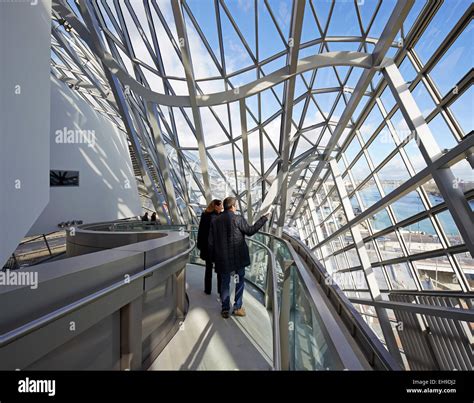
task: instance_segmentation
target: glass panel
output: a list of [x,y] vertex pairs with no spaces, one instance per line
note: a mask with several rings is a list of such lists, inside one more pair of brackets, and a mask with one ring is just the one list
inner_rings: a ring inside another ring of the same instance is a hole
[[415,49],[420,59],[424,63],[426,63],[459,19],[470,5],[470,1],[458,0],[453,0],[444,2],[423,34],[416,44]]
[[393,158],[383,166],[377,173],[384,191],[386,195],[399,186],[410,178],[409,173],[399,153],[396,153]]
[[474,115],[472,112],[474,109],[474,87],[471,85],[468,90],[463,93],[449,108],[454,114],[455,118],[460,125],[465,135],[471,132],[474,128]]
[[425,118],[429,115],[430,112],[434,109],[435,105],[434,101],[428,92],[424,84],[421,80],[418,85],[413,89],[412,94],[417,105]]
[[328,336],[324,325],[319,314],[307,295],[303,286],[302,281],[296,271],[292,269],[291,282],[292,305],[290,309],[290,316],[291,322],[289,323],[290,333],[290,367],[294,370],[340,370],[344,368],[335,348]]
[[405,57],[399,68],[402,75],[406,82],[410,82],[414,80],[415,79],[417,74],[416,71],[408,57]]
[[459,253],[454,255],[455,258],[459,266],[463,272],[468,282],[470,289],[474,291],[474,260],[469,252],[465,252],[463,253]]
[[368,151],[371,159],[375,167],[381,163],[392,151],[395,147],[395,143],[387,126],[383,126],[385,127],[379,132],[377,136],[368,147]]
[[442,247],[435,230],[429,218],[427,218],[406,227],[404,227],[399,231],[402,233],[405,243],[410,254],[419,253],[439,249]]
[[385,276],[383,272],[383,268],[379,266],[375,267],[373,267],[373,269],[377,283],[380,289],[388,289],[389,287],[387,282],[385,278]]
[[351,169],[352,176],[356,186],[367,177],[370,173],[370,169],[364,154],[362,154],[359,158],[355,164]]
[[428,125],[432,133],[432,134],[440,148],[448,150],[456,146],[457,142],[452,133],[441,114],[438,114],[435,118],[428,123]]
[[379,191],[373,178],[371,178],[358,192],[363,205],[364,210],[369,207],[373,204],[381,199],[381,196]]
[[383,119],[382,115],[377,105],[375,104],[371,111],[361,126],[359,130],[365,142],[366,142],[374,132],[376,128],[380,125]]
[[462,238],[449,210],[443,212],[436,215],[446,236],[449,245],[453,246],[456,245],[464,244],[464,240]]
[[444,202],[444,200],[434,180],[432,179],[431,179],[425,183],[422,187],[427,193],[430,205],[435,206],[439,204]]
[[393,209],[397,222],[399,222],[419,213],[425,211],[422,201],[417,191],[412,191],[406,195],[396,201],[391,205]]
[[384,236],[376,238],[376,242],[379,247],[380,252],[383,260],[387,260],[392,259],[403,256],[403,253],[400,244],[396,235],[394,232],[393,232]]
[[368,284],[367,284],[364,272],[361,270],[356,270],[358,271],[354,271],[350,272],[351,275],[353,279],[355,286],[356,289],[364,290],[368,290]]
[[383,209],[371,217],[370,216],[369,221],[373,230],[373,232],[377,232],[382,230],[392,225],[392,223],[390,217],[385,209]]
[[388,112],[392,109],[396,102],[394,97],[389,86],[387,86],[385,90],[383,92],[381,96],[381,99],[384,106],[387,112]]
[[349,264],[349,268],[350,267],[360,266],[361,265],[357,252],[355,248],[353,248],[346,251],[346,256],[348,260]]
[[246,279],[257,286],[262,290],[265,290],[267,274],[268,262],[268,253],[266,249],[255,242],[251,239],[248,240],[249,252],[251,259],[251,264],[246,270]]
[[385,268],[387,274],[391,282],[393,289],[397,290],[401,290],[416,289],[416,285],[407,263],[400,263],[398,264],[386,265]]
[[370,242],[365,243],[365,248],[368,254],[370,262],[373,263],[375,263],[379,261],[376,251],[374,242],[372,241],[368,241]]
[[453,89],[454,87],[461,79],[473,66],[472,55],[474,50],[473,31],[474,24],[472,22],[464,30],[454,43],[443,56],[439,62],[434,67],[429,74],[434,81],[442,96]]
[[413,262],[414,267],[417,271],[423,289],[432,290],[453,291],[461,289],[458,279],[454,273],[447,256],[442,256],[421,260],[417,260]]

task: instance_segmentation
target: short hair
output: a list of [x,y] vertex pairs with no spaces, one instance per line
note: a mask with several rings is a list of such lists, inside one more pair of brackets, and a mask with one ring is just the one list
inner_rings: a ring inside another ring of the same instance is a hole
[[236,198],[234,197],[227,197],[226,199],[225,197],[223,204],[224,202],[224,210],[228,210],[234,206],[236,205]]

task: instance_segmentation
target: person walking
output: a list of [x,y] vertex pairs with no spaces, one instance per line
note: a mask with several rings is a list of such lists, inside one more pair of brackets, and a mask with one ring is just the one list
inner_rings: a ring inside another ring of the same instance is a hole
[[144,221],[149,221],[148,212],[147,212],[143,215],[145,216],[142,216],[141,220]]
[[222,307],[221,314],[223,318],[229,318],[230,304],[230,283],[232,271],[234,272],[235,286],[235,294],[233,310],[233,314],[237,316],[246,316],[245,310],[242,306],[243,302],[245,267],[250,265],[250,259],[249,250],[245,240],[245,236],[252,236],[267,222],[269,213],[263,216],[252,226],[240,215],[235,214],[237,210],[236,201],[235,197],[228,197],[223,202],[224,208],[224,212],[212,221],[209,233],[209,251],[211,254],[211,258],[215,263],[216,272],[221,275],[221,297]]
[[156,224],[157,218],[157,213],[155,212],[153,212],[151,216],[151,217],[150,221],[153,222],[155,222]]
[[[206,262],[206,266],[204,282],[204,292],[210,296],[212,289],[212,276],[213,262],[210,257],[208,251],[208,241],[211,222],[222,212],[222,200],[214,199],[208,206],[204,212],[202,213],[198,231],[197,243],[197,247],[200,251],[200,258]],[[217,286],[219,295],[220,295],[221,281],[221,276],[217,272]]]

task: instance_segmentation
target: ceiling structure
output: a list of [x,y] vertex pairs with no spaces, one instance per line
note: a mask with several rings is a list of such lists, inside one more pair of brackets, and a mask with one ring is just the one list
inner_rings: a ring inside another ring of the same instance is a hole
[[[473,156],[472,115],[473,51],[473,6],[469,1],[287,0],[77,1],[53,0],[52,72],[127,134],[137,182],[148,207],[158,211],[161,223],[196,223],[197,213],[212,199],[236,195],[241,212],[251,220],[274,203],[270,228],[280,234],[283,228],[295,228],[349,297],[382,299],[386,290],[425,289],[470,291],[474,287]],[[358,309],[368,319],[382,313],[362,306]]]

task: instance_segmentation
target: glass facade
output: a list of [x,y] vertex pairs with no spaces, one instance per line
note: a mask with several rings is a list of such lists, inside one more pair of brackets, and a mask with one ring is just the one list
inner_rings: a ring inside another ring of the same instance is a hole
[[[472,83],[473,52],[472,5],[466,0],[432,2],[419,0],[406,10],[393,0],[338,1],[310,0],[301,2],[248,0],[238,1],[126,2],[98,1],[81,10],[70,0],[66,4],[76,19],[75,26],[89,25],[90,37],[82,37],[56,14],[51,61],[53,73],[74,88],[98,110],[128,134],[132,155],[142,156],[157,191],[176,214],[170,221],[196,221],[203,206],[212,198],[237,197],[242,214],[254,218],[263,206],[277,204],[269,230],[294,228],[350,298],[370,298],[396,290],[471,291],[474,285],[472,209],[474,205]],[[376,312],[367,313],[368,306],[356,305],[365,319],[383,339]],[[381,66],[367,65],[366,56],[379,57]],[[110,92],[125,103],[110,102]],[[142,158],[132,158],[138,173]],[[161,141],[167,155],[156,153]],[[152,115],[156,120],[155,128],[150,124]]]

